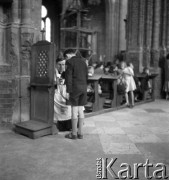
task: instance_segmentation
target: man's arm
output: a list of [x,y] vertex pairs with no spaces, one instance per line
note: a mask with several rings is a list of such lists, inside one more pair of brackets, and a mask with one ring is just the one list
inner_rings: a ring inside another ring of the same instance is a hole
[[71,63],[68,61],[70,60],[66,61],[66,65],[67,67],[65,73],[65,80],[67,91],[67,93],[71,93],[72,91],[72,75],[73,69]]

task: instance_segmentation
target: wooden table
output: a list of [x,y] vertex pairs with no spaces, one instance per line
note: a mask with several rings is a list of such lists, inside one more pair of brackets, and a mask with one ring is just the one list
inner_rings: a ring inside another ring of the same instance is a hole
[[88,77],[88,82],[93,84],[94,92],[94,99],[93,108],[93,112],[100,110],[100,102],[101,104],[100,100],[101,100],[99,97],[98,88],[99,80],[101,79],[101,75],[99,74],[100,75],[97,74],[92,75],[94,76]]
[[116,107],[117,103],[117,97],[116,99],[117,95],[117,82],[118,76],[107,75],[103,74],[101,77],[103,81],[107,81],[111,83],[112,84],[113,92],[113,98],[111,102],[111,107]]

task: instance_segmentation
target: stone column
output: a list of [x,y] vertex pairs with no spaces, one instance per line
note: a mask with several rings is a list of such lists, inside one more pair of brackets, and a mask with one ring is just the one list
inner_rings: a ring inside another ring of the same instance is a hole
[[126,50],[126,33],[127,23],[126,25],[127,21],[126,19],[127,17],[127,8],[128,0],[120,0],[120,17],[119,21],[120,21],[119,40],[120,38],[119,46],[119,50]]
[[13,1],[12,6],[12,23],[20,23],[19,14],[19,2],[20,1],[17,0]]
[[140,17],[140,0],[131,0],[129,1],[128,2],[128,10],[127,27],[127,61],[128,61],[132,62],[135,68],[135,71],[139,72],[139,61],[141,57],[140,56],[140,49],[139,47],[141,43],[140,38],[142,37],[139,34],[139,26],[141,26]]
[[152,42],[151,57],[151,61],[150,65],[153,69],[155,71],[159,73],[158,77],[156,78],[155,85],[155,95],[157,98],[160,97],[161,91],[161,71],[159,67],[160,51],[159,47],[160,43],[159,38],[160,40],[160,28],[161,18],[160,14],[161,8],[161,1],[157,0],[154,0],[153,9],[153,20],[152,37]]
[[114,56],[118,53],[119,47],[119,35],[118,37],[119,31],[118,32],[119,26],[119,18],[120,20],[119,11],[119,1],[115,0],[107,0],[105,1],[106,5],[106,60],[109,61],[110,61],[114,60]]
[[0,25],[0,47],[1,45],[0,54],[0,65],[4,65],[5,63],[5,58],[6,60],[5,56],[4,52],[5,53],[4,49],[5,51],[5,43],[4,45],[5,41],[4,37],[6,36],[4,36],[5,30],[4,29],[5,25],[3,23],[3,19],[4,21],[3,17],[4,17],[3,11],[3,7],[4,6],[0,5],[0,20],[2,23]]
[[166,56],[166,50],[167,50],[166,46],[166,42],[167,36],[166,38],[167,31],[166,33],[167,25],[167,0],[164,0],[162,6],[162,13],[163,11],[162,16],[162,29],[161,33],[162,31],[161,46],[161,54],[160,52],[161,56]]
[[106,56],[107,62],[110,58],[111,60],[111,55],[112,39],[112,33],[113,29],[111,28],[112,26],[112,18],[110,21],[110,19],[112,15],[112,1],[110,0],[106,1],[105,0],[106,6],[106,48],[107,46],[106,51]]
[[[28,87],[29,87],[30,79],[30,62],[31,46],[33,43],[34,29],[31,18],[33,14],[34,15],[31,11],[31,2],[33,2],[36,0],[20,0],[20,8],[21,12],[20,21],[20,26],[19,39],[18,37],[19,43],[19,50],[18,71],[18,75],[16,76],[17,88],[16,86],[17,92],[17,98],[15,102],[15,105],[12,119],[13,123],[16,122],[21,121],[25,121],[30,119],[30,93]],[[18,20],[17,19],[17,14],[14,7],[13,11],[14,17],[14,21]]]
[[166,24],[167,26],[166,33],[167,31],[166,36],[166,43],[167,53],[169,53],[169,1],[167,0],[166,0],[167,2],[167,18],[166,16],[167,21]]
[[138,22],[139,20],[138,25],[138,46],[139,60],[138,58],[139,63],[138,61],[139,71],[141,72],[143,68],[143,48],[144,32],[144,22],[145,16],[144,18],[145,10],[145,5],[146,1],[144,0],[139,0],[139,17]]
[[30,24],[30,23],[31,17],[30,19],[31,14],[29,13],[31,13],[30,8],[30,0],[21,0],[21,23],[24,24]]
[[145,30],[144,41],[144,49],[143,62],[143,66],[145,66],[149,67],[150,65],[150,57],[151,59],[150,50],[151,46],[152,34],[152,24],[153,8],[153,0],[146,0],[146,5],[145,10],[146,8],[145,15],[145,25],[144,32]]
[[159,43],[160,27],[160,16],[161,2],[159,0],[155,0],[154,2],[153,9],[153,25],[152,40],[152,50],[151,65],[156,68],[158,67],[159,59]]

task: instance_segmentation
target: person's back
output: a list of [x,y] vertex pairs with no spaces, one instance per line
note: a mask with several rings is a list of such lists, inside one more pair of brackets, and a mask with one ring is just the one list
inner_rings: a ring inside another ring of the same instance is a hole
[[[67,49],[64,53],[64,57],[68,58],[67,59],[66,65],[65,80],[67,88],[68,98],[68,104],[69,102],[72,108],[72,132],[66,135],[65,137],[71,139],[78,139],[76,138],[82,139],[83,137],[83,129],[82,131],[84,116],[84,105],[88,104],[87,103],[87,83],[88,71],[86,63],[82,58],[76,56],[73,50],[71,49]],[[77,125],[78,123],[78,127],[77,129]]]
[[[71,67],[72,68],[71,73],[69,69],[68,68],[67,74],[67,78],[68,82],[67,84],[68,92],[70,91],[75,92],[80,91],[84,92],[85,91],[86,93],[87,87],[87,79],[88,73],[87,66],[84,60],[83,59],[76,56],[73,56],[71,59],[67,60],[66,65]],[[70,76],[72,76],[72,82],[69,82]]]

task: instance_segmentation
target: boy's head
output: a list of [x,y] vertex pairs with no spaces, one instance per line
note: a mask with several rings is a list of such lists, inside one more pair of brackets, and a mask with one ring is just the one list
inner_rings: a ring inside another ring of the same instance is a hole
[[110,66],[109,72],[112,73],[118,70],[117,65],[114,64]]
[[75,53],[73,49],[67,49],[66,51],[65,49],[64,55],[63,53],[64,58],[69,59],[74,56],[75,56]]
[[144,67],[143,72],[147,74],[149,74],[149,68],[148,67]]

